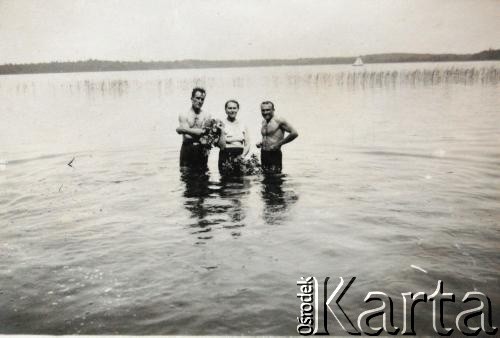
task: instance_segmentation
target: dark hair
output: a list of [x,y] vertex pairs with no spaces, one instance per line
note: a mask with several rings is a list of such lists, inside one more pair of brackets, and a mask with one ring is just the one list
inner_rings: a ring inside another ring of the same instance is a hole
[[200,87],[195,87],[195,89],[194,87],[192,91],[191,98],[193,98],[195,96],[196,92],[199,92],[203,94],[204,95],[206,95],[206,90],[204,88]]
[[263,101],[261,104],[261,106],[265,104],[271,104],[273,110],[275,110],[274,105],[274,103],[270,101]]
[[225,104],[225,110],[230,102],[231,104],[231,102],[236,104],[238,109],[240,108],[239,102],[233,99],[228,100]]

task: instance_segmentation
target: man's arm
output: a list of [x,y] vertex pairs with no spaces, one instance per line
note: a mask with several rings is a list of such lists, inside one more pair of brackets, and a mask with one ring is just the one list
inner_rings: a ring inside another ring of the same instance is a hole
[[242,155],[244,157],[247,155],[250,149],[250,141],[251,143],[250,137],[248,132],[248,128],[245,127],[244,132],[244,149]]
[[192,136],[198,136],[202,135],[203,131],[203,129],[199,128],[190,128],[189,125],[188,120],[186,116],[181,114],[179,117],[179,127],[175,129],[178,134],[186,134]]
[[[256,143],[256,146],[258,149],[262,148],[263,141],[261,139],[260,141]],[[262,126],[261,127],[262,129]]]
[[282,140],[277,142],[271,146],[271,150],[279,149],[282,145],[286,144],[291,142],[298,137],[298,133],[294,127],[284,119],[280,119],[279,121],[280,125],[279,128],[288,133]]

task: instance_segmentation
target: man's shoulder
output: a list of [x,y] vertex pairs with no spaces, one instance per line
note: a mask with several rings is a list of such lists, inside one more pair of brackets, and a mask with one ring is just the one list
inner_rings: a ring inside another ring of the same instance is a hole
[[181,112],[180,111],[179,117],[185,117],[187,118],[199,116],[201,118],[211,118],[211,114],[203,110],[201,110],[198,114],[191,108],[185,111]]
[[276,123],[280,125],[285,122],[286,122],[285,118],[284,118],[280,116],[276,116],[276,114],[273,118]]
[[209,112],[203,110],[199,113],[206,119],[208,119],[212,118],[212,116]]
[[179,117],[189,118],[188,117],[193,113],[191,109],[185,111],[183,111],[179,113]]

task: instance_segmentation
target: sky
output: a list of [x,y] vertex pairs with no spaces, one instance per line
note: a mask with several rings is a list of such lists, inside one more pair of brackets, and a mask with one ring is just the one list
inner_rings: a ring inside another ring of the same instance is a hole
[[348,56],[393,52],[430,53],[472,53],[491,48],[500,48],[500,0],[43,0],[0,0],[0,64],[87,60],[91,59],[133,61],[200,59],[214,60]]

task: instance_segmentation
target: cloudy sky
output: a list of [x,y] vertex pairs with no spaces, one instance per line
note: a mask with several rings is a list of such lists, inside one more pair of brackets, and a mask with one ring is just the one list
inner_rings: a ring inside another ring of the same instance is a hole
[[0,64],[11,63],[84,60],[89,59],[126,60],[235,59],[318,57],[326,56],[352,56],[382,52],[471,53],[490,48],[500,48],[500,0],[202,0],[0,0]]

